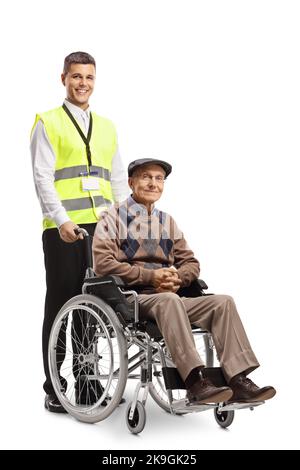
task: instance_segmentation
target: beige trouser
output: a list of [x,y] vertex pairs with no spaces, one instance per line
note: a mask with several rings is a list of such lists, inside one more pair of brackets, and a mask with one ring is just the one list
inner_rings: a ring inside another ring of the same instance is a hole
[[257,368],[259,364],[252,350],[238,313],[233,299],[226,295],[212,295],[193,298],[180,297],[173,293],[160,293],[156,294],[138,294],[138,299],[140,307],[140,319],[150,318],[155,320],[164,338],[173,360],[183,380],[185,380],[192,369],[204,364],[196,349],[191,328],[191,323],[211,332],[213,337],[220,365],[227,381],[237,374],[243,372],[248,373]]

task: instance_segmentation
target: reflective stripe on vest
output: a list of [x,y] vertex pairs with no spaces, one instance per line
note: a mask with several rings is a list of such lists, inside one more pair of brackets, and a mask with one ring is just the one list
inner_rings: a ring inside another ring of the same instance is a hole
[[64,208],[68,211],[72,211],[86,209],[93,208],[94,204],[98,207],[103,206],[107,207],[107,206],[111,204],[111,201],[106,199],[101,196],[95,196],[97,197],[89,198],[91,197],[73,199],[63,200],[61,201]]
[[[79,177],[86,172],[86,165],[80,165],[72,167],[66,168],[65,168],[58,170],[55,171],[55,181]],[[111,172],[105,168],[100,167],[93,165],[90,167],[90,171],[93,172],[97,173],[97,176],[109,181],[111,180]]]
[[[111,185],[111,178],[112,160],[117,148],[117,142],[115,128],[110,121],[93,113],[93,129],[90,144],[92,165],[90,169],[90,173],[96,173],[99,180],[99,188],[95,190],[82,190],[82,175],[86,175],[88,171],[88,164],[85,145],[76,128],[62,107],[55,109],[36,116],[35,126],[40,118],[43,122],[45,130],[56,157],[54,183],[58,196],[72,221],[77,224],[90,223],[96,223],[99,219],[99,212],[113,201]],[[45,219],[43,224],[45,229],[55,227],[55,222]]]

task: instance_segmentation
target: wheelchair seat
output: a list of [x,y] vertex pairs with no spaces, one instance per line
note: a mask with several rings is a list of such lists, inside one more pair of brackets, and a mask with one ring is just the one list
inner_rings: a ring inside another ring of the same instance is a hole
[[[123,325],[130,323],[134,321],[134,305],[128,301],[122,290],[129,289],[136,291],[138,293],[146,287],[141,285],[135,286],[126,286],[121,278],[115,275],[108,275],[108,276],[88,278],[84,280],[84,290],[86,293],[95,295],[106,301],[118,315]],[[205,282],[198,278],[197,280],[193,281],[190,286],[179,289],[177,294],[181,297],[195,297],[204,295],[203,290],[208,288]],[[140,320],[139,325],[138,325],[141,330],[146,332],[154,341],[158,341],[162,339],[162,335],[155,321],[155,320],[148,319],[146,320]],[[199,329],[199,327],[192,325],[193,330]]]

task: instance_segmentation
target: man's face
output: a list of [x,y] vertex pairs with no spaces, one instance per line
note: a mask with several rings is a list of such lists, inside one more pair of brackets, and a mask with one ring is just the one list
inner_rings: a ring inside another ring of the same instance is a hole
[[87,109],[88,105],[89,98],[93,91],[95,81],[96,73],[94,65],[90,64],[71,64],[69,70],[66,74],[61,74],[62,83],[65,85],[67,98],[71,103],[83,109]]
[[129,178],[128,182],[133,192],[133,198],[139,203],[146,205],[152,204],[158,200],[161,196],[163,191],[165,175],[163,168],[158,165],[145,165],[134,172],[133,176]]

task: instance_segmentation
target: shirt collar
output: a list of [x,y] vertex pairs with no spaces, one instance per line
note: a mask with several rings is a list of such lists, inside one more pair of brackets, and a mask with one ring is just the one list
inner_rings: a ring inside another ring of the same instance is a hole
[[83,110],[79,107],[70,102],[66,99],[65,98],[64,103],[72,114],[76,115],[80,115],[80,116],[84,115],[84,116],[89,118],[90,114],[90,107],[89,107],[85,110]]
[[[134,207],[134,212],[140,211],[142,215],[148,215],[148,212],[146,206],[137,202],[133,199],[132,195],[130,195],[127,199],[127,206],[129,211],[131,207],[133,209]],[[155,208],[154,203],[152,206],[151,215],[158,215],[159,211]]]

